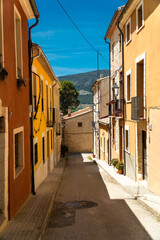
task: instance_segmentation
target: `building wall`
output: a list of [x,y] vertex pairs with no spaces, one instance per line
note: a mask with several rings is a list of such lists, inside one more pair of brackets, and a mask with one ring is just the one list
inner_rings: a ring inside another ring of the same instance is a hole
[[[4,65],[8,72],[8,77],[6,82],[0,81],[0,98],[2,101],[4,107],[8,107],[9,111],[8,123],[9,131],[8,143],[9,145],[8,151],[9,159],[9,217],[12,218],[27,199],[30,193],[31,185],[30,181],[31,177],[30,170],[30,135],[29,112],[29,81],[26,82],[26,87],[17,88],[16,70],[15,53],[15,46],[14,23],[14,5],[15,5],[21,17],[22,29],[22,49],[23,71],[23,76],[25,79],[29,79],[28,62],[28,22],[26,17],[18,0],[4,0],[3,3],[3,8],[4,12],[3,17],[3,25],[4,59]],[[24,128],[24,167],[20,173],[14,178],[14,171],[13,148],[14,150],[13,141],[13,130],[23,126]]]
[[[42,81],[41,84],[40,85],[38,76],[36,80],[37,96],[37,104],[38,102],[38,98],[40,93],[40,98],[37,115],[34,121],[34,144],[38,142],[38,161],[35,165],[35,187],[37,188],[43,181],[46,177],[50,171],[52,171],[57,164],[59,160],[60,156],[59,150],[56,149],[59,148],[60,143],[58,140],[59,137],[56,136],[56,124],[60,121],[59,108],[59,86],[55,85],[55,81],[53,81],[44,67],[44,65],[42,66],[41,62],[38,58],[33,60],[33,72],[39,75]],[[48,127],[47,122],[47,114],[48,109],[53,107],[55,107],[55,123],[53,127]],[[43,161],[42,146],[42,136],[45,140],[45,158]],[[40,92],[42,88],[42,83],[43,81],[43,95],[44,107],[44,111],[42,112],[41,100],[42,96]],[[47,100],[48,102],[48,108],[47,110]],[[48,96],[47,93],[47,88],[48,90]],[[33,85],[34,87],[34,82]],[[34,93],[34,88],[33,91]]]
[[108,114],[108,107],[106,105],[107,102],[109,102],[109,77],[103,77],[105,78],[101,78],[99,83],[100,93],[99,99],[100,103],[100,118],[108,116],[109,112]]
[[160,166],[160,162],[159,158],[160,154],[160,150],[159,146],[160,140],[160,129],[159,125],[160,113],[160,108],[151,108],[149,112],[150,125],[150,129],[148,133],[148,142],[149,148],[148,146],[149,162],[149,180],[148,185],[149,183],[149,188],[152,192],[157,194],[160,195],[160,176],[159,172]]
[[110,149],[109,144],[109,130],[107,126],[100,124],[100,159],[105,161],[105,162],[109,163],[109,153]]
[[[124,41],[124,55],[125,63],[124,67],[125,87],[125,100],[126,98],[126,74],[128,70],[131,70],[131,97],[137,96],[136,89],[136,61],[142,57],[144,58],[144,76],[145,84],[143,89],[143,93],[145,93],[145,120],[138,122],[131,120],[131,102],[126,103],[126,119],[125,124],[130,125],[130,142],[132,159],[136,159],[136,179],[142,179],[143,172],[142,151],[142,131],[147,131],[147,152],[146,154],[149,167],[153,164],[155,160],[151,157],[152,156],[150,148],[148,133],[148,112],[150,107],[160,106],[160,102],[159,93],[160,83],[158,77],[160,72],[157,54],[157,50],[159,47],[159,38],[157,34],[160,29],[158,24],[156,24],[160,19],[159,13],[160,9],[159,1],[153,0],[151,6],[149,0],[144,0],[144,25],[141,30],[137,34],[136,27],[136,8],[133,12],[128,18],[131,17],[131,39],[130,43],[126,45]],[[149,176],[150,181],[154,181],[158,184],[158,178],[154,175]],[[154,44],[150,45],[154,38]],[[125,35],[125,26],[123,29]],[[152,187],[150,184],[150,188],[152,191]],[[153,191],[155,191],[155,187],[153,187]],[[138,3],[141,1],[137,1],[137,5]],[[150,155],[148,153],[149,150]]]
[[[93,148],[93,136],[92,121],[93,115],[92,117],[93,112],[91,110],[90,112],[65,120],[65,133],[64,131],[65,136],[64,137],[65,141],[65,145],[67,145],[69,149],[69,152],[92,152]],[[78,127],[78,122],[82,122],[82,127]]]

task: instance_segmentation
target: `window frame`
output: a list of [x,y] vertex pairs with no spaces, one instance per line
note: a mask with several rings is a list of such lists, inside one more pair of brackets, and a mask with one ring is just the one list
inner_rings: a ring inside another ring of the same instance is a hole
[[21,16],[18,10],[14,4],[14,27],[15,43],[15,52],[16,68],[16,78],[18,79],[21,77],[19,76],[18,75],[17,67],[18,69],[17,55],[17,43],[16,39],[17,41],[16,34],[16,15],[17,15],[20,21],[20,40],[21,54],[20,52],[21,56],[20,55],[21,59],[21,76],[23,79],[23,56],[22,41],[22,23]]
[[[132,83],[131,85],[132,80],[131,77],[132,79],[131,73],[131,69],[129,69],[126,73],[126,101],[127,103],[131,103],[131,89]],[[130,76],[130,98],[128,101],[128,76]]]
[[[137,35],[144,26],[144,5],[143,0],[141,0],[137,7],[136,8],[136,34],[137,32]],[[138,18],[138,12],[140,7],[142,7],[142,24],[139,28],[138,23],[139,23]]]
[[[125,125],[125,152],[130,153],[130,149],[129,138],[130,135],[129,130],[129,126],[127,125]],[[126,149],[126,130],[128,133],[128,149]]]
[[[131,16],[126,23],[125,26],[125,39],[126,47],[131,41]],[[128,24],[130,24],[130,29],[129,36],[129,40],[127,40],[127,34],[128,36],[127,31],[128,33],[127,28]]]
[[78,122],[78,127],[82,127],[83,126],[82,122]]
[[[42,133],[42,159],[44,165],[45,163],[45,133]],[[44,139],[44,144],[43,142]]]
[[[14,179],[21,173],[25,166],[24,151],[24,126],[21,127],[13,129],[13,159],[14,165],[13,163],[14,169]],[[22,133],[22,148],[23,146],[22,155],[22,159],[20,159],[20,166],[16,168],[15,163],[15,138],[16,134],[19,134]]]

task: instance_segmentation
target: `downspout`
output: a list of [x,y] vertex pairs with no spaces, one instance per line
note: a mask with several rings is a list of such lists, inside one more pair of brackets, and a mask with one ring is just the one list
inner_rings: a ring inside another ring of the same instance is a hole
[[30,122],[31,132],[30,136],[30,140],[31,146],[30,144],[31,150],[31,192],[34,196],[36,194],[35,189],[35,183],[34,170],[34,166],[33,149],[33,140],[34,136],[33,131],[33,123],[34,119],[33,114],[33,106],[32,89],[32,58],[31,54],[32,46],[31,35],[31,31],[34,27],[38,25],[39,19],[40,18],[36,16],[36,23],[34,24],[30,27],[29,28],[29,41],[28,45],[29,51],[29,78],[30,82],[29,80],[30,99],[31,113]]
[[126,162],[125,147],[125,105],[124,90],[124,35],[120,27],[119,26],[119,20],[116,24],[122,36],[122,84],[123,88],[122,86],[123,100],[123,145],[124,161],[124,175],[126,175]]
[[[110,58],[111,60],[110,55],[110,42],[108,42],[105,38],[105,42],[109,45],[109,102],[111,102],[111,68],[110,70],[111,66],[111,62]],[[110,141],[110,145],[109,143],[110,147],[110,151],[109,156],[110,156],[108,160],[108,164],[111,165],[112,152],[111,143],[111,117],[109,117],[109,127]]]

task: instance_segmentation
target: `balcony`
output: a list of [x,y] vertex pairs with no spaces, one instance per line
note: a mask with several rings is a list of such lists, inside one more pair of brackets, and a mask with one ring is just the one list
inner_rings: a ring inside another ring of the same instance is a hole
[[48,108],[47,113],[47,127],[53,127],[55,123],[55,108]]
[[109,114],[109,116],[118,117],[122,117],[123,115],[123,99],[119,99],[115,100],[110,101],[112,102],[107,103],[109,110],[108,108]]
[[131,100],[131,119],[134,120],[139,120],[144,119],[144,105],[143,98],[142,96],[138,96],[136,97],[132,97]]

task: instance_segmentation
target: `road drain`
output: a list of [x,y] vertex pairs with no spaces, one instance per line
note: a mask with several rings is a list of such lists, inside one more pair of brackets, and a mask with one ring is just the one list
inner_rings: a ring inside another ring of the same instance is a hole
[[74,202],[67,202],[63,203],[59,202],[55,202],[53,206],[53,210],[48,224],[48,228],[60,228],[68,226],[72,226],[75,222],[76,209],[77,210],[88,208],[91,208],[97,206],[98,204],[94,202],[88,201],[76,201]]

